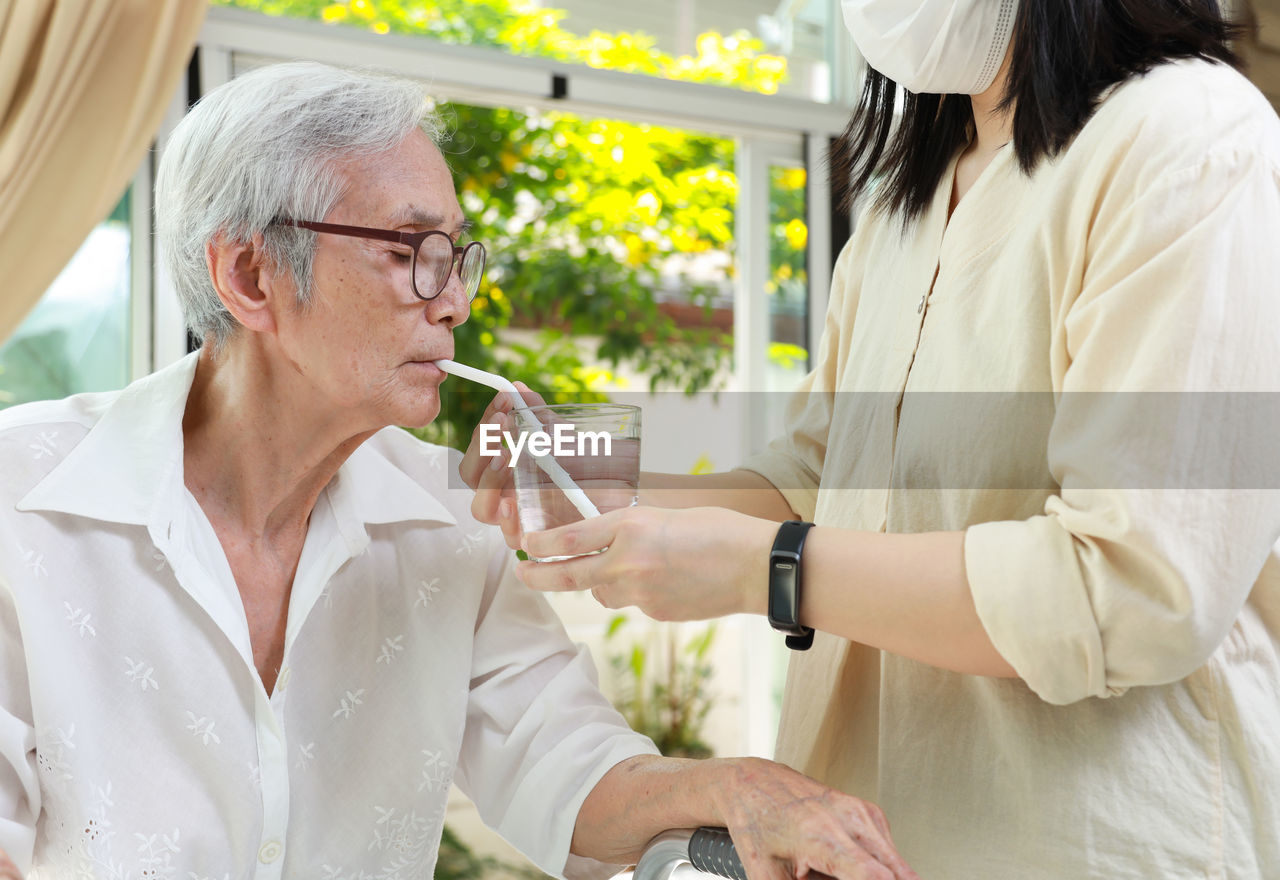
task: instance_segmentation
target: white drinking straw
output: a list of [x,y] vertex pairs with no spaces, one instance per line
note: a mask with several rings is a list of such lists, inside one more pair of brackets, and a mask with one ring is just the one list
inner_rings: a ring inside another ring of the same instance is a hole
[[[570,501],[585,519],[600,516],[600,511],[552,455],[534,456],[536,462]],[[488,386],[511,396],[514,409],[528,412],[530,409],[513,383],[502,376],[458,363],[447,358],[433,361],[444,372]]]

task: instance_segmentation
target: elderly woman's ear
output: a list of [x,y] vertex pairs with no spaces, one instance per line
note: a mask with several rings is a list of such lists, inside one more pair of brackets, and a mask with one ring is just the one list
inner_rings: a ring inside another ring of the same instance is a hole
[[211,281],[221,301],[240,325],[254,332],[273,332],[276,328],[274,308],[284,295],[292,303],[294,295],[293,288],[265,255],[262,233],[255,233],[249,241],[236,241],[219,232],[206,246],[206,257]]

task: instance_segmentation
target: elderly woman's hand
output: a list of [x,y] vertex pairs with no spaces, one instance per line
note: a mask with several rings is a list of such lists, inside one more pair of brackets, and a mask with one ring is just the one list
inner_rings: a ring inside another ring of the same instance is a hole
[[827,787],[781,764],[771,761],[750,758],[725,761],[732,767],[717,795],[726,824],[750,880],[800,880],[814,873],[847,880],[867,878],[878,880],[918,880],[917,876],[898,853],[891,838],[887,819],[877,805]]
[[10,860],[7,854],[4,850],[0,850],[0,880],[23,880],[22,876],[15,864]]
[[877,806],[828,787],[779,763],[757,758],[695,760],[641,754],[621,762],[608,771],[587,796],[576,820],[572,853],[614,864],[635,863],[653,837],[668,829],[726,826],[750,880],[798,880],[825,875],[843,880],[919,880],[893,845],[885,816]]
[[[514,431],[514,423],[510,416],[513,406],[509,395],[504,392],[496,395],[484,412],[474,431],[459,468],[461,479],[476,492],[472,502],[472,514],[478,521],[500,526],[511,549],[519,549],[522,535],[516,510],[513,469],[507,466],[511,455],[505,448],[496,455],[486,454],[483,439],[485,426],[500,431]],[[515,383],[525,402],[531,406],[544,405],[544,399],[522,383]]]
[[591,590],[599,602],[610,609],[634,605],[656,620],[697,620],[743,612],[764,614],[767,605],[766,574],[770,552],[779,524],[720,508],[671,509],[636,507],[612,511],[592,519],[524,536],[523,548],[533,557],[573,556],[607,548],[607,552],[556,562],[521,562],[516,573],[530,587],[544,591]]

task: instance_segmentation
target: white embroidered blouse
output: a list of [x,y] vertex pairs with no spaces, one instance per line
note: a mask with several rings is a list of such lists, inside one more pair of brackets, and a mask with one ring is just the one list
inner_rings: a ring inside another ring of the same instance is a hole
[[469,493],[455,477],[459,454],[421,443],[399,429],[384,429],[355,451],[316,502],[291,594],[283,666],[269,697],[253,664],[246,618],[232,574],[213,529],[183,482],[181,419],[195,367],[194,355],[117,393],[87,395],[0,412],[0,847],[35,878],[428,878],[432,875],[451,781],[474,799],[483,818],[547,872],[564,874],[578,808],[600,777],[621,759],[656,750],[629,729],[597,690],[591,658],[571,644],[546,602],[513,578],[513,558],[498,532],[469,517]]

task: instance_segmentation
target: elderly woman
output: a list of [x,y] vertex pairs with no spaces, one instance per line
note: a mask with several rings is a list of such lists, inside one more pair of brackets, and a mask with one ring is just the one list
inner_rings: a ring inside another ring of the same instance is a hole
[[[522,537],[530,554],[546,558],[608,547],[607,553],[547,564],[521,563],[521,577],[541,590],[590,589],[609,607],[633,604],[660,618],[700,618],[738,611],[767,615],[794,648],[778,743],[778,759],[885,808],[904,856],[925,876],[944,878],[1280,878],[1280,508],[1276,392],[1280,390],[1280,122],[1261,94],[1238,72],[1229,27],[1214,0],[843,0],[846,25],[871,66],[859,108],[835,153],[837,172],[866,208],[835,270],[825,332],[813,370],[791,403],[786,434],[741,470],[720,476],[647,478],[648,501],[692,511],[641,507]],[[499,470],[486,469],[474,446],[462,471],[478,487],[477,514],[520,538]]]
[[816,870],[842,877],[910,877],[876,808],[767,761],[668,761],[627,727],[596,690],[590,660],[571,645],[541,597],[517,583],[502,535],[469,516],[470,493],[447,488],[459,458],[388,425],[425,425],[439,413],[442,373],[430,362],[450,355],[483,271],[484,248],[472,241],[415,85],[301,63],[265,68],[222,86],[190,112],[168,144],[157,182],[159,240],[200,351],[122,391],[14,408],[0,417],[0,758],[0,847],[17,863],[0,872],[36,869],[41,876],[430,877],[453,781],[473,798],[485,819],[549,873],[581,873],[597,861],[626,864],[663,828],[723,823],[733,831],[753,877],[781,877]]

